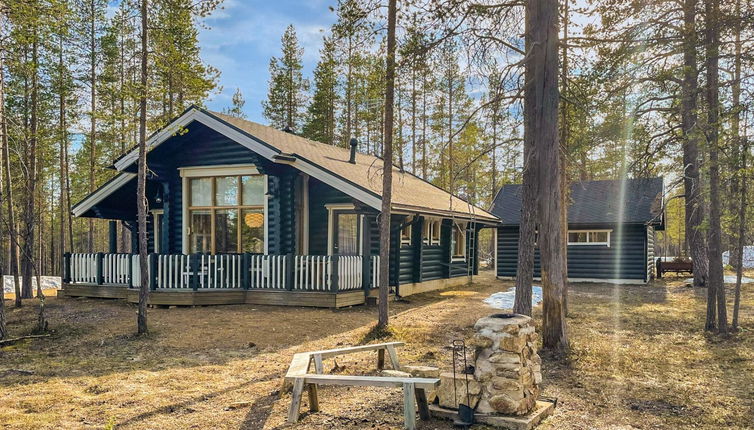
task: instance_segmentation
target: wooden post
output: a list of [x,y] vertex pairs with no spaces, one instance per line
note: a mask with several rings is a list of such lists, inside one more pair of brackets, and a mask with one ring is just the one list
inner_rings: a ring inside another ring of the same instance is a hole
[[425,421],[431,419],[431,415],[429,410],[428,405],[426,394],[424,389],[420,388],[416,388],[415,391],[416,402],[417,402],[419,413],[420,418]]
[[111,220],[108,222],[109,232],[109,253],[113,254],[117,253],[117,223],[115,220]]
[[196,253],[190,255],[190,262],[191,284],[191,288],[195,291],[197,291],[199,287],[199,279],[201,270],[200,263],[200,255]]
[[443,258],[443,278],[450,278],[451,274],[452,256],[453,249],[451,245],[454,226],[451,219],[443,219],[441,223],[441,246]]
[[362,250],[361,254],[362,258],[362,286],[365,293],[365,297],[369,295],[370,288],[377,287],[371,285],[371,231],[370,226],[371,222],[371,218],[365,215],[363,219],[362,238]]
[[332,265],[331,283],[330,287],[332,292],[337,293],[338,289],[339,279],[339,255],[334,255],[330,257],[330,261]]
[[309,404],[310,412],[314,413],[319,411],[318,394],[317,384],[308,384],[308,390]]
[[127,286],[128,288],[132,288],[134,287],[133,282],[133,268],[134,262],[133,255],[129,254],[127,277]]
[[251,274],[250,273],[251,259],[251,255],[248,253],[244,253],[242,259],[242,281],[243,289],[248,290],[250,287]]
[[404,425],[407,430],[414,430],[416,427],[416,413],[414,408],[415,398],[415,384],[408,382],[403,384],[404,404]]
[[100,252],[99,252],[95,254],[96,274],[96,284],[98,285],[102,285],[103,283],[103,258],[104,254]]
[[158,254],[150,253],[148,256],[148,263],[147,268],[141,268],[141,270],[150,270],[151,267],[151,272],[149,278],[149,290],[156,290],[157,288],[158,261],[157,263]]
[[71,267],[70,269],[71,261],[71,252],[67,252],[63,254],[63,270],[62,283],[70,283],[71,279]]
[[301,398],[304,386],[305,379],[302,377],[298,377],[294,379],[293,389],[291,403],[289,410],[288,417],[288,423],[295,423],[298,421]]
[[295,259],[293,254],[290,253],[285,256],[285,287],[287,291],[292,291],[294,287],[294,276],[295,272],[294,261]]
[[162,184],[163,211],[161,219],[162,224],[160,227],[160,237],[154,239],[160,242],[159,247],[160,252],[167,254],[170,253],[169,239],[170,229],[170,224],[169,224],[171,213],[171,200],[170,185],[168,181],[164,181]]
[[413,263],[413,274],[412,278],[414,283],[421,283],[423,276],[422,268],[423,264],[423,250],[424,246],[423,239],[424,224],[428,221],[423,217],[419,217],[419,218],[412,228],[412,242],[414,250]]

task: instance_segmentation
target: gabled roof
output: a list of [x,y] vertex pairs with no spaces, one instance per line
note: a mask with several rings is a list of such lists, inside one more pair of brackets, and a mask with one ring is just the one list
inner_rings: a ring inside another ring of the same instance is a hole
[[[193,106],[164,128],[151,136],[147,143],[149,151],[171,137],[179,130],[194,121],[198,121],[272,161],[290,165],[340,190],[354,198],[380,211],[382,188],[382,158],[357,152],[355,164],[349,163],[349,149],[314,141],[283,131],[246,120],[203,109]],[[476,207],[436,186],[407,172],[403,172],[393,166],[393,211],[418,212],[475,219],[494,223],[499,221],[495,216],[480,208]],[[138,150],[134,149],[114,162],[115,168],[122,172],[137,162]],[[74,214],[83,213],[97,202],[93,200],[99,190],[75,206]]]
[[[587,224],[646,223],[657,225],[662,224],[663,179],[659,177],[616,180],[586,181],[573,183],[570,187],[568,218],[568,224]],[[503,185],[494,201],[490,212],[501,218],[504,225],[518,225],[520,221],[522,188],[520,184]]]

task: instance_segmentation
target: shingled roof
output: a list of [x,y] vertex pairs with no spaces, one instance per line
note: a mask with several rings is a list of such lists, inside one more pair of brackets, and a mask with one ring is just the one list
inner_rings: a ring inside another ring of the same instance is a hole
[[[349,163],[350,151],[346,148],[314,141],[297,135],[253,122],[193,106],[170,124],[150,137],[148,145],[150,150],[169,138],[181,127],[190,128],[190,122],[198,121],[224,134],[265,157],[279,163],[289,164],[311,175],[330,180],[331,185],[379,210],[382,191],[382,158],[357,152],[355,164]],[[393,210],[425,213],[474,219],[498,224],[498,218],[485,210],[475,206],[420,178],[393,166],[392,199]],[[121,172],[133,167],[138,151],[134,149],[114,162],[114,167]]]
[[[584,224],[649,223],[655,225],[662,225],[663,177],[656,178],[642,178],[619,180],[586,181],[573,183],[570,188],[570,204],[568,210],[568,224]],[[491,212],[502,219],[503,225],[518,225],[520,221],[522,188],[520,183],[502,186],[492,205]],[[625,184],[625,192],[621,194],[621,187]]]

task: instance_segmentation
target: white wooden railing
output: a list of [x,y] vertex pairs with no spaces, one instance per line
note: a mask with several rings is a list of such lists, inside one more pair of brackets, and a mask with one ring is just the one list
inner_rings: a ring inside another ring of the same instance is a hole
[[332,268],[330,256],[294,256],[294,284],[293,289],[298,290],[330,291],[331,287]]
[[128,284],[129,271],[131,270],[131,254],[104,254],[102,257],[102,282],[105,284]]
[[[149,254],[147,269],[150,288],[157,289],[191,290],[224,289],[262,289],[330,292],[359,290],[365,288],[365,279],[371,289],[379,286],[379,256],[370,257],[371,272],[365,277],[363,256],[326,256],[227,254],[216,255],[196,254]],[[78,284],[140,286],[140,264],[138,255],[122,254],[65,254],[66,283]]]
[[362,256],[341,256],[338,260],[338,283],[339,281],[338,289],[343,291],[350,290],[361,289],[363,282],[363,271]]
[[274,255],[250,255],[249,272],[250,276],[249,283],[249,288],[256,289],[286,289],[288,262],[286,256]]
[[97,264],[96,262],[97,254],[71,254],[70,259],[70,267],[69,271],[71,282],[80,283],[97,283]]

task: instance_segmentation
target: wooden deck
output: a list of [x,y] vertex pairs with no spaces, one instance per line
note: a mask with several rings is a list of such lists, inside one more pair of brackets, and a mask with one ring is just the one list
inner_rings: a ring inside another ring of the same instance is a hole
[[[188,306],[207,305],[246,304],[340,308],[365,303],[365,295],[363,290],[356,290],[336,293],[330,292],[311,292],[278,290],[206,289],[199,291],[183,289],[158,289],[149,292],[149,305],[165,305]],[[138,303],[138,289],[121,286],[78,284],[64,284],[58,295],[64,297],[82,297],[124,299],[132,303]]]

